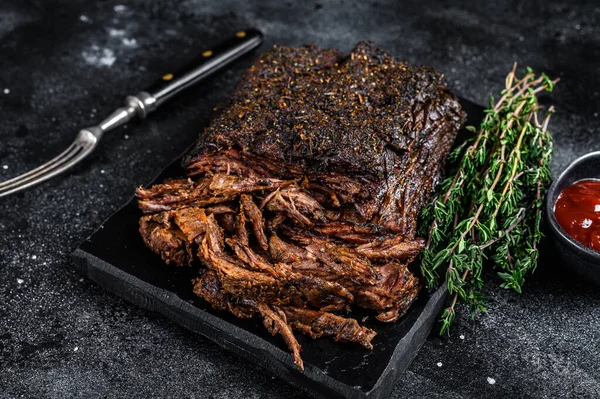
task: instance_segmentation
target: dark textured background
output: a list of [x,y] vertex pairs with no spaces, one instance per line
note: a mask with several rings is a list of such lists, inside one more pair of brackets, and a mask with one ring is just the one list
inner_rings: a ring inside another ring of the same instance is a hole
[[[358,40],[369,39],[399,58],[415,63],[431,65],[444,72],[454,93],[483,105],[491,92],[498,92],[514,60],[562,79],[551,99],[558,111],[550,124],[555,140],[554,173],[561,172],[572,158],[599,148],[600,52],[600,3],[506,1],[488,5],[453,5],[443,1],[335,2],[266,1],[245,5],[229,0],[209,1],[140,0],[131,2],[101,1],[0,1],[0,181],[22,172],[54,156],[71,142],[77,130],[116,108],[127,94],[134,93],[174,66],[181,64],[221,38],[249,25],[262,29],[267,39],[260,52],[276,43],[290,45],[314,43],[349,50]],[[145,183],[192,142],[208,119],[213,105],[228,96],[251,56],[153,115],[150,119],[107,135],[91,157],[71,173],[23,193],[0,199],[0,397],[128,397],[301,398],[304,394],[194,334],[154,314],[139,309],[105,292],[73,271],[68,255],[133,193],[136,186]],[[487,287],[490,313],[471,322],[464,311],[457,319],[451,338],[430,337],[407,373],[398,381],[392,397],[462,398],[495,397],[600,397],[600,295],[597,289],[583,283],[547,257],[520,296],[493,286]]]

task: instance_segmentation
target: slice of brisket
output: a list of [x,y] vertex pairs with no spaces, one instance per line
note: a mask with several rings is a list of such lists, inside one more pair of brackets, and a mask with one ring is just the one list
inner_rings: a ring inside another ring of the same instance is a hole
[[171,179],[151,187],[136,190],[140,207],[145,214],[140,220],[140,232],[147,246],[169,263],[180,265],[202,264],[202,276],[195,280],[194,292],[218,309],[229,311],[239,317],[260,316],[269,332],[281,335],[301,368],[300,347],[291,331],[301,332],[315,338],[326,334],[341,342],[355,342],[369,349],[376,332],[339,313],[355,305],[374,310],[378,321],[395,321],[407,311],[422,286],[408,268],[423,246],[423,240],[416,237],[417,217],[432,191],[455,137],[464,120],[464,113],[445,85],[442,76],[431,69],[403,64],[366,42],[360,42],[348,57],[337,51],[308,46],[296,48],[278,47],[262,55],[246,72],[229,102],[221,107],[184,161],[188,179]]

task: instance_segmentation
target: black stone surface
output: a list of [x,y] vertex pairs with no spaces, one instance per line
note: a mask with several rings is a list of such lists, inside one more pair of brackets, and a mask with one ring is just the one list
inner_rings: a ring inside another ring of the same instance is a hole
[[[168,1],[0,0],[0,180],[21,173],[54,156],[71,142],[77,130],[119,106],[124,96],[143,88],[175,64],[183,64],[204,48],[241,27],[256,26],[266,34],[263,50],[275,43],[291,45],[315,43],[348,51],[359,39],[369,39],[398,57],[411,62],[430,65],[445,73],[453,92],[483,105],[490,93],[499,91],[514,60],[562,79],[551,99],[558,111],[551,123],[556,146],[552,169],[557,174],[575,157],[600,148],[598,130],[600,83],[597,67],[600,56],[600,5],[595,2],[539,1],[470,2],[318,2],[268,1],[240,4],[234,1]],[[130,196],[137,185],[145,183],[190,144],[207,121],[214,104],[228,97],[249,57],[144,121],[107,135],[92,157],[71,173],[23,193],[0,199],[0,397],[126,397],[301,398],[305,394],[206,340],[153,313],[136,308],[78,275],[68,260],[69,254]],[[538,271],[529,279],[522,296],[488,285],[489,313],[471,322],[463,308],[449,339],[431,335],[413,363],[397,383],[391,397],[457,398],[498,397],[600,397],[600,295],[597,288],[571,275],[546,246]]]

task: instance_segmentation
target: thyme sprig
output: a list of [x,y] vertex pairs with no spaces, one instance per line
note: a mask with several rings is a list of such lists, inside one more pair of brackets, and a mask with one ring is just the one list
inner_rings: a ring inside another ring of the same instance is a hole
[[448,158],[455,172],[442,181],[433,200],[422,212],[421,234],[428,237],[422,258],[421,271],[428,289],[439,287],[441,273],[445,270],[445,282],[452,299],[450,306],[443,311],[440,335],[447,332],[454,318],[457,300],[469,304],[472,317],[477,311],[486,312],[486,306],[482,291],[483,282],[482,271],[490,263],[501,279],[501,287],[521,292],[527,274],[535,270],[538,257],[538,245],[542,237],[541,227],[543,196],[551,180],[549,165],[552,153],[552,139],[547,129],[553,106],[548,109],[542,122],[537,119],[542,108],[538,103],[537,94],[543,91],[552,91],[557,80],[552,80],[544,74],[538,76],[529,68],[518,79],[515,65],[507,77],[500,99],[495,104],[492,97],[479,129],[467,127],[475,135],[453,151]]

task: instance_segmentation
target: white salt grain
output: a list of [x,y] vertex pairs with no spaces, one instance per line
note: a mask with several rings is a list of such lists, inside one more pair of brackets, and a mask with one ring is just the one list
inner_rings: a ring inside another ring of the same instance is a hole
[[460,335],[459,337],[462,341],[463,339],[464,341],[465,337],[464,335]]
[[127,46],[128,47],[135,47],[137,46],[137,42],[135,38],[123,38],[122,41],[123,45]]
[[493,378],[489,377],[487,377],[487,382],[491,385],[495,384],[496,382],[497,381]]
[[100,66],[101,65],[106,66],[110,66],[115,62],[116,58],[113,51],[109,49],[104,49],[102,53],[102,55],[99,59]]
[[125,35],[126,31],[121,29],[114,29],[112,28],[108,30],[109,35],[112,37],[121,37]]
[[24,282],[24,280],[19,278],[17,278],[17,283],[19,284],[23,284]]
[[3,92],[5,93],[3,94],[9,94],[10,93],[10,89],[6,88],[5,88]]
[[114,53],[111,49],[107,48],[101,49],[98,45],[93,45],[90,50],[82,52],[82,56],[87,63],[93,65],[97,67],[109,67],[113,65],[116,60]]
[[442,365],[442,362],[438,362],[437,365],[438,367],[442,367],[443,363]]
[[32,255],[31,258],[33,260],[37,259],[37,256],[36,255]]
[[3,169],[6,170],[8,169],[8,165],[3,165]]
[[77,352],[79,348],[77,347],[76,346],[73,350],[76,352]]

